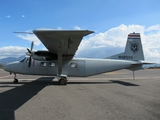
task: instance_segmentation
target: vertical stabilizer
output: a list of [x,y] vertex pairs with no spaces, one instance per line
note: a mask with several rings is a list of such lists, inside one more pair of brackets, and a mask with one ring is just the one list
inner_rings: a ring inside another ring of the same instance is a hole
[[126,45],[125,50],[123,53],[117,54],[106,58],[111,59],[116,59],[131,60],[144,60],[144,56],[143,51],[141,40],[140,33],[131,33],[129,34],[128,35],[127,41]]

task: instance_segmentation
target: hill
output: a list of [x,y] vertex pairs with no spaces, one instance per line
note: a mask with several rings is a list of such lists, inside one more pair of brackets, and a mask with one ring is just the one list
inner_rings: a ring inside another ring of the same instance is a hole
[[9,57],[1,59],[0,60],[0,65],[6,65],[6,64],[14,61],[18,61],[24,58],[26,56],[22,56],[17,58],[15,57]]

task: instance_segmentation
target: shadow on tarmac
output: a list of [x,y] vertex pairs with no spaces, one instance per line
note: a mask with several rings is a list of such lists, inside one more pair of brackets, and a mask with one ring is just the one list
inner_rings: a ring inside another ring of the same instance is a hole
[[[55,78],[53,77],[42,77],[34,81],[30,82],[20,82],[17,84],[24,84],[21,86],[17,86],[15,87],[12,82],[11,84],[16,88],[11,89],[2,93],[0,93],[0,120],[15,120],[14,112],[21,106],[29,100],[45,87]],[[0,84],[9,84],[11,83],[5,82],[0,82]],[[10,87],[9,85],[5,85],[1,87]]]
[[113,83],[115,83],[126,86],[141,86],[136,84],[131,83],[118,80],[108,80],[111,81]]
[[[15,120],[15,116],[14,114],[15,110],[16,110],[24,104],[34,96],[45,87],[48,85],[59,85],[59,82],[57,81],[51,81],[55,78],[53,77],[42,77],[34,81],[30,82],[25,82],[25,80],[21,82],[17,83],[18,84],[24,84],[21,86],[14,86],[13,82],[0,82],[0,84],[8,84],[8,85],[0,86],[0,87],[16,87],[12,89],[4,92],[2,93],[0,93],[0,120]],[[118,84],[126,86],[140,86],[132,83],[131,83],[118,80],[109,80],[109,83],[108,81],[106,82],[68,82],[68,84],[103,84]],[[10,84],[12,85],[10,86],[9,84]]]
[[[109,82],[67,82],[67,84],[114,84],[114,83],[126,86],[141,86],[136,84],[131,83],[118,80],[109,80]],[[61,86],[58,81],[53,81],[49,84],[52,85]]]

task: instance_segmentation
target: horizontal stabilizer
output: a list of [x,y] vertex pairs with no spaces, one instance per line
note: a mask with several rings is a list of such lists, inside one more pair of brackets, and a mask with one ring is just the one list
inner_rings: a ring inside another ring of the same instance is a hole
[[134,63],[131,65],[138,65],[151,64],[156,64],[154,63],[153,63],[145,61],[141,61],[141,62]]
[[143,65],[148,64],[155,64],[150,62],[144,61],[138,61],[133,63],[132,63],[131,67],[127,68],[128,69],[133,71],[137,70],[144,69]]

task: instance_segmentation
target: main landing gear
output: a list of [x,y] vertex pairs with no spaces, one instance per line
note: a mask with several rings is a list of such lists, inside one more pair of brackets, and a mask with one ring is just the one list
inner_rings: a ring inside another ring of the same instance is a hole
[[61,76],[57,79],[59,79],[59,84],[62,85],[67,85],[67,80],[68,82],[67,77]]
[[12,82],[17,83],[18,83],[18,79],[16,78],[16,74],[14,74],[14,81]]

